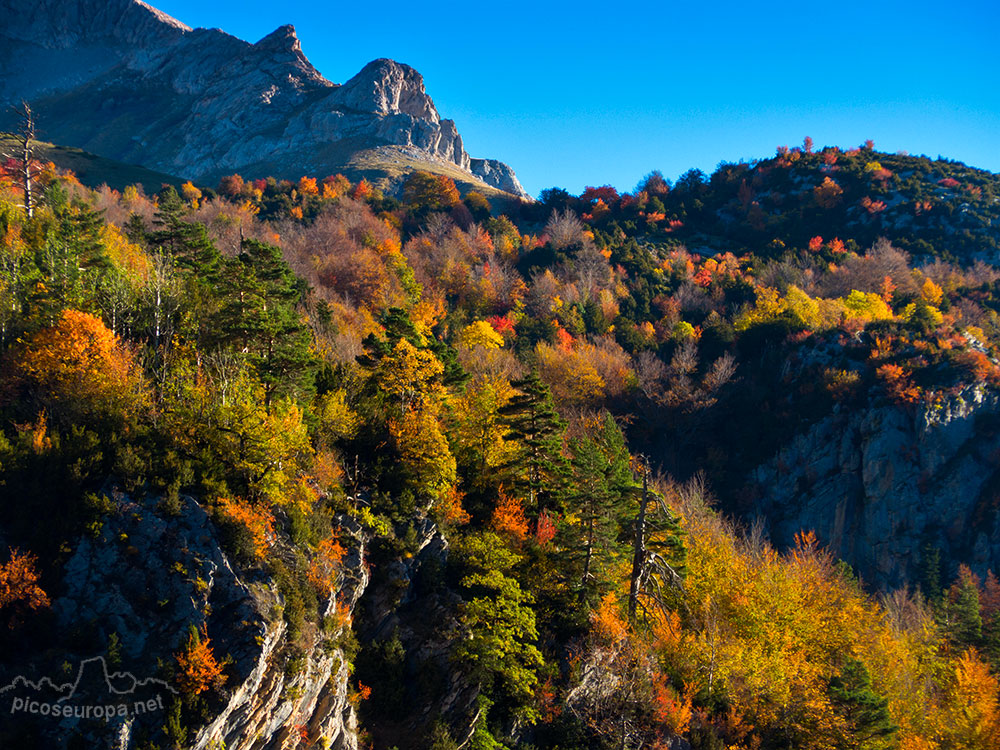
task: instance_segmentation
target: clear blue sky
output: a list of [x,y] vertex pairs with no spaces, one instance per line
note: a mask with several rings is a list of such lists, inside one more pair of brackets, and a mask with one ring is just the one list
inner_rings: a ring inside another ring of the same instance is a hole
[[718,2],[554,3],[511,0],[505,3],[311,2],[304,0],[154,0],[150,3],[192,26],[216,27],[253,42],[285,23],[295,24],[306,55],[329,80],[343,83],[371,59],[388,57],[417,67],[442,116],[454,119],[471,155],[509,162],[530,194],[557,185],[577,194],[587,185],[609,184],[630,191],[645,173],[657,168],[672,180],[693,166],[711,173],[719,162],[770,156],[779,144],[798,145],[809,134],[817,145],[855,146],[872,137],[877,149],[947,157],[1000,172],[1000,3],[996,0],[884,0]]

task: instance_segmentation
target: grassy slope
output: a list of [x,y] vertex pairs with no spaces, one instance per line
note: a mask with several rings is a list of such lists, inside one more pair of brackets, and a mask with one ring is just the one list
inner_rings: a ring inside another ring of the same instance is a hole
[[[479,191],[494,203],[517,199],[512,195],[485,184],[470,174],[442,160],[429,161],[419,157],[415,150],[384,146],[357,150],[348,143],[330,145],[309,154],[291,165],[263,162],[251,166],[243,171],[245,177],[274,176],[281,178],[296,178],[303,175],[322,177],[340,172],[354,182],[364,178],[389,194],[398,193],[407,175],[418,169],[453,178],[463,195],[471,190]],[[37,157],[44,161],[51,161],[61,168],[72,170],[84,185],[95,187],[105,184],[119,191],[129,184],[141,184],[147,194],[155,194],[166,184],[180,186],[186,179],[98,156],[78,148],[37,141],[35,145]],[[10,134],[0,133],[0,154],[13,150],[14,142]],[[197,185],[214,187],[222,173],[194,181]],[[311,162],[327,164],[320,174],[311,166]]]
[[[77,148],[61,146],[44,142],[35,142],[36,154],[39,159],[52,162],[62,169],[72,170],[83,184],[92,187],[97,187],[103,184],[119,190],[130,184],[141,184],[148,195],[158,192],[164,184],[181,185],[185,180],[178,177],[140,167],[97,156]],[[10,134],[0,134],[0,152],[11,151],[14,144]]]
[[[322,178],[332,174],[342,174],[354,183],[364,178],[388,194],[397,195],[407,175],[418,170],[452,178],[463,195],[471,190],[479,191],[492,202],[514,199],[512,195],[488,185],[456,165],[437,159],[428,159],[416,149],[385,145],[375,146],[361,139],[346,139],[334,143],[324,144],[278,162],[264,161],[249,165],[240,171],[244,178],[258,178],[268,176],[294,180],[304,175]],[[213,185],[224,173],[212,173],[205,176],[205,181]]]

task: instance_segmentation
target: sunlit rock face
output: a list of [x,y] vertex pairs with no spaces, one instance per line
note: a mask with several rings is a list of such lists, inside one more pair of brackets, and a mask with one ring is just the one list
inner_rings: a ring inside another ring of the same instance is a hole
[[[29,3],[0,0],[0,103],[7,105],[25,98],[37,109],[41,138],[168,173],[206,180],[234,171],[262,177],[264,170],[278,177],[328,173],[344,162],[345,154],[387,146],[415,147],[432,163],[445,162],[468,174],[470,179],[522,196],[526,195],[508,166],[492,160],[471,160],[453,121],[441,118],[417,70],[388,59],[374,60],[342,86],[329,81],[305,58],[294,28],[286,24],[252,45],[217,29],[194,29],[138,0],[41,0]],[[0,128],[13,126],[10,112],[0,115]]]

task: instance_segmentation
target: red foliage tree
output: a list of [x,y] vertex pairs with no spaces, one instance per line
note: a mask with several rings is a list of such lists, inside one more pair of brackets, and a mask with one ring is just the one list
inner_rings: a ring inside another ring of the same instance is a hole
[[245,183],[243,178],[238,174],[222,177],[218,186],[218,192],[222,195],[231,198],[241,195],[245,188]]
[[609,185],[605,185],[600,187],[586,187],[581,195],[581,199],[587,203],[594,204],[601,199],[605,204],[611,205],[617,202],[620,197],[618,191],[613,187]]
[[545,546],[556,536],[556,527],[554,521],[547,511],[543,510],[539,516],[536,526],[536,540],[540,546]]

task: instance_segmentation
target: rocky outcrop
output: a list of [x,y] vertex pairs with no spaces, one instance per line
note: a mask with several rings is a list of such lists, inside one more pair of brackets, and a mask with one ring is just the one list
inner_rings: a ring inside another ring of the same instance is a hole
[[[116,747],[129,748],[161,727],[174,690],[168,674],[192,624],[210,638],[213,654],[228,661],[226,685],[209,703],[210,720],[203,726],[189,728],[186,746],[196,750],[223,746],[232,750],[261,750],[288,747],[289,738],[306,736],[317,746],[353,750],[357,748],[355,710],[348,698],[349,664],[338,642],[349,622],[342,622],[337,630],[301,634],[291,645],[288,629],[280,614],[282,602],[269,578],[246,578],[236,571],[220,547],[213,526],[203,509],[190,498],[182,498],[180,507],[168,515],[157,499],[138,500],[113,492],[112,508],[96,538],[82,538],[66,565],[62,593],[52,604],[63,632],[87,631],[92,644],[117,643],[107,650],[116,670],[155,689],[163,700],[149,715],[121,717],[103,726],[68,718],[45,729],[53,747],[63,747],[67,737],[81,732],[93,747],[106,747],[109,736],[116,736]],[[362,564],[363,544],[361,529],[348,518],[340,518],[341,541],[348,541],[342,588],[337,594],[342,611],[350,612],[368,584],[368,573]],[[94,653],[66,654],[67,664],[79,660],[95,662]],[[326,604],[326,618],[335,616],[334,596]],[[108,703],[107,691],[91,700]],[[129,703],[132,691],[125,691],[121,700]]]
[[513,170],[503,162],[491,159],[471,159],[470,166],[472,173],[488,184],[515,195],[526,195],[526,192],[519,182]]
[[773,542],[780,546],[790,546],[799,530],[813,530],[835,555],[851,563],[867,583],[884,589],[919,580],[920,559],[927,544],[940,550],[953,567],[963,561],[979,573],[1000,569],[1000,526],[996,522],[1000,491],[997,458],[1000,454],[1000,395],[982,385],[969,386],[939,402],[914,411],[889,405],[858,411],[837,411],[794,439],[753,476],[758,496],[755,511],[765,521]]
[[[390,60],[374,60],[341,87],[327,80],[307,61],[293,27],[284,25],[253,45],[215,29],[193,29],[137,0],[41,0],[35,3],[0,0],[0,103],[29,99],[38,112],[44,138],[103,156],[194,179],[209,179],[224,173],[244,171],[249,177],[264,169],[278,176],[298,177],[305,172],[322,175],[344,163],[346,153],[392,145],[423,150],[431,163],[441,159],[488,185],[526,197],[509,167],[493,160],[476,160],[491,167],[474,170],[454,122],[440,117],[417,70]],[[0,128],[13,124],[0,115]]]

